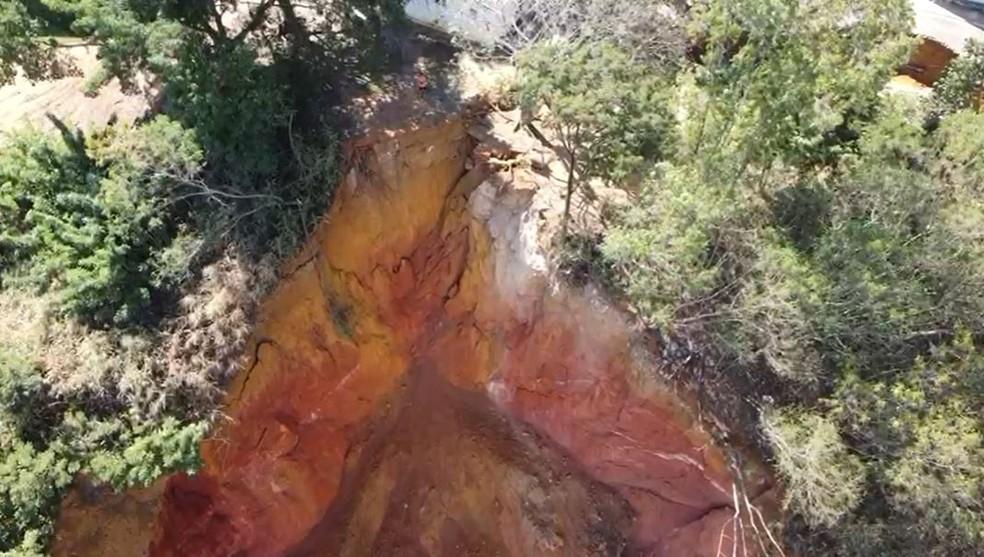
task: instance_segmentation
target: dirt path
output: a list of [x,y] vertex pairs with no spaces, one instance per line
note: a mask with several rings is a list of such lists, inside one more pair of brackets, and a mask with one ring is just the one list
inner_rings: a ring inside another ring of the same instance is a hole
[[87,129],[104,125],[112,120],[133,121],[147,112],[150,104],[142,94],[124,94],[118,81],[114,80],[100,89],[96,95],[85,95],[84,88],[85,76],[96,70],[98,63],[94,46],[66,46],[64,52],[72,61],[78,70],[78,75],[32,83],[26,79],[18,78],[15,83],[0,87],[0,134],[4,134],[24,125],[35,125],[46,129],[53,127],[46,114],[50,114],[70,125]]

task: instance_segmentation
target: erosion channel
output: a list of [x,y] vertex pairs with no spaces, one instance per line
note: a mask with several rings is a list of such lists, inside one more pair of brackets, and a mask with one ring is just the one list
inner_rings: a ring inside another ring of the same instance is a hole
[[[544,250],[560,207],[560,189],[533,141],[511,141],[491,119],[456,116],[438,122],[371,134],[348,145],[348,169],[328,215],[264,304],[245,365],[228,390],[224,415],[202,446],[204,469],[194,476],[174,475],[146,492],[99,496],[74,495],[61,515],[56,555],[246,556],[440,556],[631,555],[676,556],[732,554],[735,492],[726,459],[687,401],[659,373],[660,362],[632,328],[630,320],[589,288],[573,287],[554,277]],[[772,487],[765,474],[751,475],[743,492],[753,499]]]

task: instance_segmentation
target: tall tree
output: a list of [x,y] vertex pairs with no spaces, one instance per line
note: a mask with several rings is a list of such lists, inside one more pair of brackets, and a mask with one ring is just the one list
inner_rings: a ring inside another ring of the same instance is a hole
[[59,74],[59,66],[55,48],[56,42],[44,36],[45,26],[44,21],[35,14],[32,14],[23,0],[0,0],[0,85],[7,84],[15,78],[19,69],[28,79],[39,79]]
[[[713,161],[719,155],[738,164],[738,168],[723,176],[741,175],[752,166],[766,167],[776,160],[793,162],[814,155],[825,136],[851,116],[869,111],[879,93],[910,45],[911,9],[906,0],[803,0],[740,0],[733,2],[701,0],[694,7],[693,31],[704,42],[701,64],[694,70],[706,100],[693,108],[699,116],[690,142],[693,153],[708,150],[707,160]],[[728,155],[738,150],[740,158]]]
[[634,62],[628,54],[613,44],[588,42],[577,44],[552,42],[535,47],[524,53],[519,60],[521,101],[529,113],[538,113],[540,106],[548,109],[544,120],[560,141],[568,172],[561,237],[566,238],[572,199],[576,190],[592,178],[619,181],[642,169],[647,162],[660,159],[674,149],[673,118],[669,111],[666,82],[644,65]]

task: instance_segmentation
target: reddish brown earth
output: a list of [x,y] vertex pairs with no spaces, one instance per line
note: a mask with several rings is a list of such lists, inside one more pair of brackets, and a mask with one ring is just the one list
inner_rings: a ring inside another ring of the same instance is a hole
[[[327,218],[264,306],[252,349],[254,356],[229,389],[226,416],[203,445],[204,469],[194,477],[173,476],[164,487],[150,542],[107,534],[88,544],[73,540],[73,532],[90,531],[85,522],[117,520],[96,508],[61,520],[56,555],[101,555],[123,546],[154,556],[583,556],[594,555],[715,556],[719,549],[729,556],[736,536],[754,556],[753,543],[735,535],[732,481],[722,452],[659,375],[622,316],[587,293],[552,284],[547,274],[523,267],[528,238],[514,232],[518,225],[536,228],[537,179],[528,171],[494,174],[471,155],[481,152],[459,118],[432,127],[380,134],[352,145],[350,170]],[[767,490],[765,479],[747,483],[751,497]]]

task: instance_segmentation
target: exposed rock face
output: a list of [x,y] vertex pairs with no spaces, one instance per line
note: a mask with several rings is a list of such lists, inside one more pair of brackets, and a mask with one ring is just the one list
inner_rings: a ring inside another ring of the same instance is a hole
[[[719,548],[731,555],[733,486],[722,454],[679,399],[657,378],[656,365],[636,343],[626,318],[587,292],[573,290],[552,281],[540,243],[559,206],[551,180],[522,167],[493,172],[485,160],[503,154],[503,145],[478,145],[459,118],[440,125],[366,139],[352,147],[350,170],[328,216],[264,307],[253,345],[254,359],[229,389],[226,416],[203,446],[205,469],[195,477],[175,476],[165,486],[148,553],[154,556],[566,555],[715,555]],[[764,482],[747,486],[752,496],[765,490]]]

